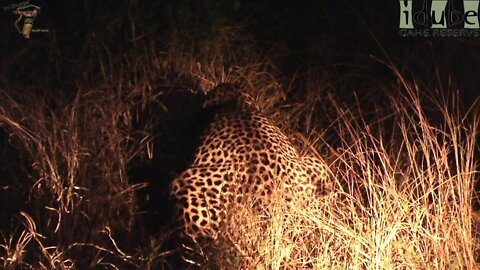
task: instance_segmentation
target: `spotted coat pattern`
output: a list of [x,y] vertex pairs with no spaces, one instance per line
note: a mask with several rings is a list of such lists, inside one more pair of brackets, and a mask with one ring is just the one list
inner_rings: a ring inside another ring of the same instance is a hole
[[[307,194],[312,195],[320,189],[324,189],[327,178],[327,167],[324,161],[311,155],[300,155],[288,138],[270,119],[262,116],[255,110],[244,109],[252,106],[236,106],[236,110],[229,110],[217,113],[202,138],[202,144],[197,150],[191,166],[178,176],[171,185],[171,194],[175,201],[178,217],[183,227],[182,231],[184,235],[194,240],[209,238],[215,238],[220,226],[226,215],[230,205],[234,202],[240,202],[247,196],[254,196],[258,202],[257,206],[261,207],[267,203],[274,187],[289,190],[293,197],[297,194]],[[228,91],[224,89],[216,91]]]

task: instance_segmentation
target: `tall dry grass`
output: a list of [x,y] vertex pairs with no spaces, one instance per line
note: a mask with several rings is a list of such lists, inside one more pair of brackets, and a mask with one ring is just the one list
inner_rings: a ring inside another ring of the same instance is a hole
[[[336,139],[334,143],[323,142],[330,150],[331,180],[336,187],[335,191],[325,196],[312,197],[309,201],[300,200],[289,203],[285,201],[281,191],[274,193],[270,204],[261,215],[251,209],[248,201],[234,207],[216,245],[216,253],[205,255],[211,268],[220,267],[226,269],[473,269],[477,267],[478,240],[473,236],[473,217],[474,183],[478,177],[476,152],[479,121],[478,103],[468,110],[462,112],[457,95],[428,94],[417,84],[410,83],[398,74],[398,83],[391,88],[379,89],[379,93],[388,94],[388,103],[375,105],[375,111],[366,113],[361,104],[349,106],[340,103],[336,97],[330,96],[328,100],[332,122],[329,132]],[[315,126],[314,122],[306,126]]]
[[170,255],[175,252],[165,245],[172,232],[149,233],[142,226],[142,211],[137,200],[137,193],[145,184],[133,184],[126,173],[132,160],[166,153],[154,153],[152,143],[154,125],[159,123],[158,109],[168,112],[161,101],[164,96],[175,91],[207,91],[222,82],[239,82],[248,89],[264,114],[273,119],[292,135],[297,130],[308,136],[291,136],[296,144],[303,146],[302,152],[320,153],[329,161],[331,181],[336,190],[326,195],[321,195],[285,202],[282,190],[274,191],[269,205],[261,212],[253,211],[249,200],[233,206],[212,252],[207,250],[201,267],[209,269],[475,269],[479,244],[474,229],[475,211],[472,207],[475,181],[478,177],[476,149],[479,128],[478,105],[462,112],[456,95],[428,94],[420,84],[410,83],[394,68],[398,83],[378,90],[378,95],[387,95],[387,102],[373,104],[374,110],[366,111],[362,99],[353,105],[345,105],[334,95],[328,77],[318,79],[314,71],[302,75],[307,83],[299,88],[293,78],[290,86],[282,86],[281,75],[270,62],[254,53],[247,40],[231,38],[226,31],[224,40],[203,43],[201,58],[181,41],[172,39],[165,52],[158,52],[154,44],[143,44],[144,53],[127,56],[122,60],[103,57],[81,77],[96,83],[80,82],[73,96],[52,96],[36,89],[22,89],[3,82],[0,86],[0,128],[9,134],[9,141],[24,159],[21,175],[15,178],[25,186],[27,206],[17,213],[15,227],[0,239],[0,265],[6,269],[81,269],[99,267],[118,269],[177,269]]
[[[143,105],[155,98],[144,89],[119,85],[106,88],[79,89],[73,98],[49,95],[35,89],[21,89],[10,87],[0,89],[0,127],[9,134],[9,143],[15,148],[18,155],[23,157],[23,166],[16,178],[24,188],[25,197],[14,198],[8,203],[14,208],[19,207],[20,211],[8,226],[9,220],[3,220],[1,225],[11,227],[11,231],[3,231],[0,246],[0,265],[5,269],[77,269],[120,265],[135,266],[139,260],[132,255],[137,252],[128,246],[138,241],[139,208],[136,192],[145,186],[143,183],[135,184],[128,180],[127,169],[133,158],[151,155],[151,126],[148,118],[138,119]],[[20,185],[11,181],[10,186]],[[10,175],[2,175],[3,181]],[[25,201],[26,205],[18,207]],[[6,193],[10,185],[6,185]]]
[[[236,48],[249,57],[235,58],[240,52],[225,49],[235,47],[231,43],[248,43],[242,39],[233,39],[227,34],[223,41],[203,43],[202,54],[206,60],[194,54],[185,43],[172,38],[165,51],[158,51],[155,42],[143,42],[132,51],[119,57],[111,54],[108,48],[92,46],[94,51],[107,50],[93,62],[83,61],[77,68],[79,79],[71,84],[67,90],[48,88],[48,82],[33,88],[0,78],[0,128],[9,138],[3,142],[15,150],[11,154],[16,155],[21,162],[15,172],[5,170],[8,174],[0,176],[2,192],[14,192],[12,186],[18,186],[22,195],[3,202],[11,205],[13,214],[4,215],[8,220],[1,221],[0,264],[4,269],[80,269],[98,267],[156,269],[174,267],[167,261],[173,250],[166,244],[171,238],[170,230],[159,230],[170,222],[171,217],[162,217],[155,233],[143,227],[145,218],[150,214],[140,207],[137,195],[154,179],[144,179],[138,185],[129,179],[128,171],[134,161],[150,158],[154,155],[154,131],[162,120],[159,112],[169,112],[163,101],[167,95],[188,91],[203,92],[223,81],[240,81],[247,87],[259,93],[256,97],[273,102],[268,96],[268,89],[280,87],[274,77],[274,66],[263,61],[252,61],[257,58],[246,44]],[[155,153],[155,155],[168,155],[168,153]],[[166,204],[157,208],[167,208]]]

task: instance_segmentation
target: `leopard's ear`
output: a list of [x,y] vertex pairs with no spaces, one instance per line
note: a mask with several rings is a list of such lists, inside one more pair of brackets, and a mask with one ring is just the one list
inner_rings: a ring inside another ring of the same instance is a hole
[[213,106],[220,106],[229,103],[236,103],[241,100],[244,94],[243,89],[239,83],[221,83],[215,87],[208,92],[204,92],[205,96],[205,100],[202,105],[204,109]]

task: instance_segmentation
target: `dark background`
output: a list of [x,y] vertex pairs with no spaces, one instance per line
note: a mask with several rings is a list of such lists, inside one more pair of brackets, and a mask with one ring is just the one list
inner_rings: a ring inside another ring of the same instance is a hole
[[[48,28],[50,33],[32,33],[30,40],[26,40],[14,30],[13,23],[17,16],[10,10],[2,10],[0,51],[1,73],[4,78],[26,84],[44,82],[50,87],[70,92],[82,71],[78,67],[95,59],[95,47],[105,46],[114,57],[131,50],[135,44],[131,39],[133,33],[140,39],[156,40],[159,50],[164,49],[161,42],[174,34],[187,37],[193,42],[217,38],[221,27],[239,27],[253,39],[260,47],[271,55],[280,70],[288,75],[299,74],[308,69],[327,69],[336,72],[339,77],[358,78],[358,80],[348,80],[352,85],[345,88],[360,90],[362,85],[384,83],[381,79],[390,73],[384,65],[372,60],[371,55],[384,60],[387,53],[394,63],[426,82],[434,80],[452,80],[461,90],[464,100],[469,101],[478,95],[478,81],[475,74],[479,64],[478,54],[479,38],[405,38],[398,35],[399,13],[399,3],[395,1],[333,1],[203,1],[145,1],[30,1],[43,8],[35,23],[33,28]],[[2,1],[2,8],[16,2]],[[454,1],[456,8],[461,10],[461,1]],[[415,9],[421,1],[415,1]],[[365,80],[374,76],[371,82]]]

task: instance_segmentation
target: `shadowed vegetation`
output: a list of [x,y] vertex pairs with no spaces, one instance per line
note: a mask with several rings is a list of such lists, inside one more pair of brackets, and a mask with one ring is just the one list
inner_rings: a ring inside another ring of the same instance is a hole
[[42,5],[42,12],[34,24],[49,29],[49,33],[34,33],[28,41],[13,30],[14,15],[5,10],[0,29],[4,35],[0,48],[0,265],[5,269],[176,269],[187,266],[180,258],[168,192],[169,182],[187,166],[209,117],[202,114],[198,92],[208,91],[222,82],[239,82],[250,92],[260,110],[286,132],[301,152],[315,153],[327,160],[335,189],[327,195],[285,203],[281,191],[273,192],[272,203],[260,213],[251,209],[249,200],[234,206],[212,247],[198,263],[205,269],[394,269],[475,269],[479,256],[479,221],[477,200],[479,111],[478,96],[478,42],[474,39],[405,39],[397,35],[397,18],[387,14],[397,14],[397,6],[373,2],[368,7],[336,1],[298,4],[239,1],[229,3],[181,1],[141,4],[135,1],[104,2],[100,3],[51,1]]

